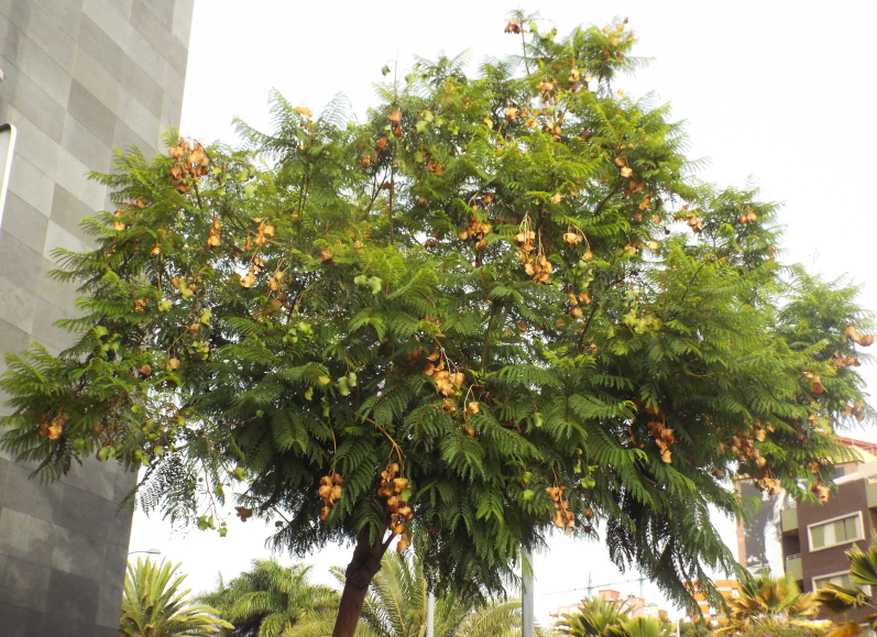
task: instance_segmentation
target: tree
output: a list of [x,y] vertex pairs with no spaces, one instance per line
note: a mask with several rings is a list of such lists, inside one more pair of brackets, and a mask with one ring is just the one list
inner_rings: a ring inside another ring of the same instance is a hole
[[708,637],[711,631],[708,625],[703,620],[697,621],[687,620],[679,621],[679,633],[680,637]]
[[597,597],[590,597],[582,600],[575,611],[564,614],[558,622],[557,627],[561,634],[573,637],[610,637],[623,623],[629,619],[627,604],[613,600],[607,600]]
[[217,590],[205,596],[204,601],[219,609],[222,615],[233,624],[235,637],[305,637],[309,635],[322,636],[331,633],[338,602],[338,594],[330,588],[308,582],[309,567],[298,565],[284,567],[274,561],[260,560],[254,562],[252,569],[241,574],[226,585],[222,582]]
[[671,637],[670,623],[651,617],[635,617],[633,618],[628,618],[619,625],[611,628],[609,634],[615,637]]
[[[377,637],[420,637],[425,634],[427,603],[429,589],[422,558],[415,552],[410,558],[398,554],[384,556],[381,569],[374,578],[363,607],[362,620],[365,635]],[[434,616],[434,636],[439,637],[512,637],[520,634],[520,603],[496,600],[482,602],[476,598],[468,598],[449,592],[436,598]],[[337,568],[334,572],[342,586],[345,581],[345,573]]]
[[669,622],[649,617],[630,617],[630,606],[624,602],[603,599],[598,597],[591,597],[583,600],[575,611],[563,615],[557,623],[556,627],[561,635],[572,637],[670,637],[671,631]]
[[706,581],[708,569],[733,566],[733,557],[710,522],[710,506],[732,515],[741,508],[728,477],[740,470],[769,492],[783,487],[794,497],[826,496],[832,463],[847,453],[832,435],[835,424],[866,415],[856,349],[874,341],[851,290],[815,280],[778,263],[776,205],[758,202],[754,191],[718,190],[694,180],[681,126],[661,107],[620,95],[612,80],[633,65],[633,34],[625,24],[575,30],[567,37],[540,31],[516,15],[505,29],[523,41],[520,60],[486,63],[470,78],[458,60],[419,61],[405,80],[382,89],[383,100],[360,125],[347,120],[338,100],[319,117],[276,96],[273,133],[260,133],[241,124],[248,148],[209,147],[169,138],[169,154],[147,161],[136,149],[119,156],[114,174],[95,176],[111,188],[117,209],[86,221],[96,248],[82,253],[59,250],[59,279],[79,283],[81,317],[61,322],[81,339],[57,357],[36,346],[10,361],[0,386],[11,398],[3,446],[20,459],[36,461],[44,478],[56,478],[86,454],[146,469],[140,497],[144,508],[226,533],[218,507],[234,492],[242,519],[255,513],[276,519],[275,544],[300,555],[335,540],[354,543],[333,635],[350,637],[382,556],[396,537],[404,551],[410,529],[422,530],[427,577],[436,590],[476,595],[499,590],[520,561],[521,550],[539,547],[553,528],[590,535],[602,520],[609,554],[620,567],[636,567],[678,599],[687,599],[686,581]]
[[847,587],[829,583],[817,592],[818,598],[825,608],[835,613],[845,613],[851,610],[864,608],[872,611],[861,620],[845,622],[828,633],[828,637],[852,637],[863,632],[862,622],[873,630],[877,628],[877,608],[873,601],[873,592],[877,586],[877,542],[873,542],[866,552],[855,544],[847,553],[850,559],[850,578],[853,586]]
[[763,571],[755,575],[751,575],[744,572],[741,580],[740,595],[727,600],[729,611],[726,625],[713,632],[717,635],[736,635],[759,634],[763,631],[781,631],[804,634],[819,634],[828,622],[815,620],[821,608],[819,601],[814,593],[802,593],[795,582],[791,577],[772,577],[769,572]]
[[230,629],[234,627],[221,618],[217,610],[207,605],[192,604],[189,600],[189,591],[182,588],[185,577],[178,573],[179,566],[166,562],[156,564],[149,560],[138,559],[135,565],[129,563],[125,583],[120,616],[120,634],[130,637],[207,637],[221,634],[222,629]]

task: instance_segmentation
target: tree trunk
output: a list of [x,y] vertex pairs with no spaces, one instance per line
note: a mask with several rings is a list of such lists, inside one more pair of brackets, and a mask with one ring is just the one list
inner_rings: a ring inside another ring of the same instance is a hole
[[388,546],[379,540],[373,544],[369,542],[367,530],[358,537],[352,559],[345,572],[345,583],[333,632],[331,637],[353,637],[355,632],[365,598],[371,581],[380,568],[381,559]]

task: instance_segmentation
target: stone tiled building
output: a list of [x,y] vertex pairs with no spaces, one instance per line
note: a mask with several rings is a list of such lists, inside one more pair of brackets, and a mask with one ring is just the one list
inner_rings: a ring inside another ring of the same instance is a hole
[[[110,205],[104,188],[86,178],[88,170],[109,170],[114,148],[137,144],[147,155],[159,149],[162,132],[179,124],[193,0],[0,0],[0,125],[9,124],[17,131],[5,204],[0,210],[0,352],[19,350],[34,339],[57,351],[69,343],[67,334],[53,326],[54,321],[72,313],[74,292],[46,276],[53,265],[50,256],[54,247],[84,248],[87,240],[79,226],[80,218]],[[118,506],[134,480],[115,467],[93,463],[48,487],[28,478],[29,468],[0,455],[0,634],[4,637],[103,637],[117,634],[119,603],[130,532],[131,512]],[[9,128],[0,131],[0,151],[9,138]]]

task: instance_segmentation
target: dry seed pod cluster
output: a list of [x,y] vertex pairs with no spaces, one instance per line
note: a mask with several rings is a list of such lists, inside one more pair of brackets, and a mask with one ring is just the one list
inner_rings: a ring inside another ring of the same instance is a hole
[[183,194],[190,190],[195,180],[207,174],[209,159],[203,147],[200,143],[181,138],[178,143],[169,149],[169,155],[174,161],[169,171],[169,176],[177,191]]
[[572,317],[579,318],[583,316],[583,311],[581,307],[582,303],[586,305],[591,303],[591,298],[588,292],[584,291],[577,294],[569,292],[567,296],[570,304],[570,308],[569,312]]
[[251,260],[247,273],[240,278],[240,286],[246,288],[251,288],[255,283],[258,275],[264,267],[264,261],[260,256],[256,255]]
[[207,245],[210,247],[218,247],[221,243],[221,233],[220,235],[221,223],[219,217],[214,216],[212,220],[210,229],[208,235]]
[[830,487],[827,486],[820,481],[818,481],[812,485],[810,489],[811,491],[817,498],[820,503],[825,504],[829,500],[830,492]]
[[59,413],[49,420],[42,422],[39,426],[39,435],[52,441],[57,440],[60,438],[67,423],[67,418],[63,413]]
[[813,394],[818,396],[825,393],[825,388],[819,375],[809,371],[805,371],[803,374],[804,378],[810,383],[810,389]]
[[465,241],[472,238],[476,241],[475,245],[475,249],[479,251],[483,250],[487,246],[485,236],[492,231],[492,224],[479,222],[474,216],[470,221],[469,226],[459,233],[459,239]]
[[423,373],[432,379],[437,391],[446,397],[452,396],[457,394],[465,381],[465,375],[461,372],[450,372],[446,367],[445,362],[442,358],[439,352],[433,352],[427,356],[427,363]]
[[660,451],[661,461],[668,464],[672,462],[672,453],[670,448],[675,442],[675,436],[672,428],[667,427],[665,423],[658,421],[651,421],[646,424],[648,429]]
[[547,283],[553,270],[553,266],[540,250],[536,250],[536,236],[534,231],[530,229],[529,220],[525,217],[515,238],[518,248],[518,259],[524,266],[524,270],[533,281],[540,283]]
[[329,474],[321,477],[318,493],[323,502],[323,506],[320,511],[320,518],[324,523],[327,520],[335,504],[342,498],[343,492],[343,479],[340,474],[333,472]]
[[843,334],[849,339],[863,347],[867,347],[873,344],[875,339],[874,335],[870,334],[861,334],[855,326],[849,325]]
[[546,487],[546,492],[554,504],[555,512],[552,522],[554,525],[565,530],[569,530],[575,526],[575,515],[570,509],[569,504],[564,496],[565,486],[553,486],[551,487]]
[[404,551],[411,542],[407,532],[407,525],[413,516],[413,512],[403,496],[409,486],[408,479],[399,475],[400,468],[398,463],[389,463],[381,473],[381,480],[378,490],[378,495],[385,499],[385,506],[390,516],[390,530],[401,537],[396,549],[400,552]]
[[742,225],[746,225],[757,221],[758,217],[757,213],[750,207],[747,207],[746,211],[738,215],[737,219],[738,223]]
[[854,355],[842,355],[835,353],[829,361],[836,369],[841,369],[852,366],[855,367],[859,367],[861,363],[858,357]]
[[855,417],[860,422],[865,419],[865,408],[864,401],[859,400],[854,403],[846,405],[841,413],[846,417]]

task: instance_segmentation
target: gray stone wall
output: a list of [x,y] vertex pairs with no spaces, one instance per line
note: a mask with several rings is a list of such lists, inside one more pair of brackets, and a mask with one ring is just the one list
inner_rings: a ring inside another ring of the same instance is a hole
[[[0,0],[0,66],[6,78],[0,85],[0,123],[9,122],[19,130],[7,199],[0,221],[0,353],[18,350],[34,339],[57,351],[69,343],[68,336],[52,324],[73,312],[74,291],[49,279],[52,250],[59,246],[77,249],[88,245],[78,223],[82,216],[111,206],[104,188],[86,179],[88,170],[109,170],[114,147],[137,145],[149,155],[159,149],[161,133],[179,123],[193,0]],[[48,487],[28,478],[30,469],[0,455],[0,634],[4,637],[107,637],[117,634],[119,604],[130,535],[131,512],[118,506],[134,480],[114,466],[91,463]]]

